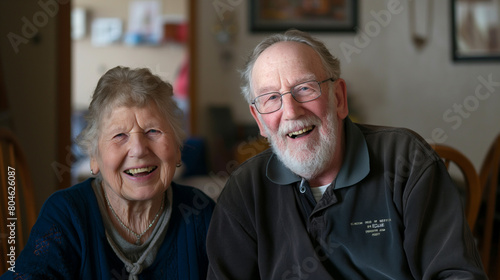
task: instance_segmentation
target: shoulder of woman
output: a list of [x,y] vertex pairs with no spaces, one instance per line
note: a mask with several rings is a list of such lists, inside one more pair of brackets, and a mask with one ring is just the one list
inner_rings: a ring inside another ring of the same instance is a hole
[[184,185],[179,184],[172,182],[171,186],[173,191],[174,201],[177,199],[186,200],[186,199],[191,201],[193,198],[196,199],[205,199],[209,200],[212,202],[214,201],[206,194],[201,190],[195,187]]
[[211,212],[215,206],[215,202],[206,194],[201,190],[194,187],[176,184],[173,181],[171,185],[173,193],[173,207],[184,207],[195,208],[201,210],[205,210]]
[[91,185],[91,178],[85,181],[63,190],[59,190],[52,194],[45,202],[41,210],[40,215],[52,213],[52,214],[69,216],[74,215],[81,214],[85,211],[86,213],[90,207],[97,206],[94,192]]

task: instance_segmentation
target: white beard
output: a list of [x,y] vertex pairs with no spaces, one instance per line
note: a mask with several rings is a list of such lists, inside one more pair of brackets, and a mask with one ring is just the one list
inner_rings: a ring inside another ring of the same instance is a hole
[[294,173],[308,180],[312,179],[318,174],[326,169],[329,162],[331,161],[336,149],[336,138],[338,126],[335,117],[336,113],[332,111],[328,114],[326,123],[322,123],[316,116],[311,116],[291,123],[287,123],[287,127],[305,127],[311,125],[315,125],[315,129],[319,129],[319,133],[320,137],[319,141],[310,141],[297,146],[287,147],[286,142],[290,140],[286,134],[288,128],[280,126],[278,134],[271,133],[269,129],[263,121],[262,123],[265,129],[274,152],[280,161]]

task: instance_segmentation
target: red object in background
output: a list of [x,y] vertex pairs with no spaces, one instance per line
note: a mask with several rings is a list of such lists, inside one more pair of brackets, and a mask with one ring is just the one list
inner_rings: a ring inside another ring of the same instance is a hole
[[188,33],[188,23],[184,22],[186,23],[165,23],[164,26],[164,40],[168,42],[171,42],[184,43],[187,41]]
[[181,66],[174,84],[174,95],[179,98],[183,99],[187,99],[188,95],[189,87],[189,60],[187,56],[186,57]]

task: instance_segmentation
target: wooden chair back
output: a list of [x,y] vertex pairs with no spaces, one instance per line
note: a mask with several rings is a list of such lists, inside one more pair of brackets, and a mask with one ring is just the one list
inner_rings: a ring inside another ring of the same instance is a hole
[[481,202],[481,190],[479,177],[473,165],[467,157],[455,148],[446,145],[438,144],[433,144],[432,147],[443,160],[448,171],[451,163],[454,163],[459,169],[463,176],[465,184],[465,212],[467,221],[471,230],[474,229]]
[[17,139],[11,131],[4,127],[0,127],[0,231],[0,239],[1,259],[7,258],[7,260],[0,262],[0,274],[3,274],[11,266],[8,262],[11,258],[12,251],[15,251],[15,260],[26,243],[30,231],[36,219],[36,211],[34,199],[33,187],[25,156]]
[[481,217],[478,218],[481,224],[481,228],[476,230],[476,235],[478,235],[479,248],[484,268],[490,275],[492,277],[491,273],[499,273],[493,270],[500,269],[500,246],[499,246],[494,259],[491,259],[493,243],[493,238],[495,219],[496,202],[499,180],[498,182],[500,166],[500,133],[490,147],[482,164],[479,176],[481,185],[483,209]]

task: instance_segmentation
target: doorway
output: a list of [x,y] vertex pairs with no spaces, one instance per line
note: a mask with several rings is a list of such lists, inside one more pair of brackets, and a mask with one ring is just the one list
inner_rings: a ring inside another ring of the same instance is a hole
[[[84,15],[85,35],[72,38],[72,66],[71,77],[72,81],[71,100],[72,140],[76,137],[85,124],[83,117],[90,102],[91,96],[99,78],[109,69],[119,65],[135,68],[140,67],[145,67],[172,84],[180,106],[184,110],[186,117],[185,125],[189,135],[196,134],[196,127],[194,123],[196,111],[194,93],[196,89],[194,85],[195,75],[194,71],[183,72],[187,67],[189,71],[196,58],[196,54],[192,47],[196,38],[193,21],[196,17],[195,0],[187,0],[128,1],[116,0],[102,1],[96,0],[73,0],[73,17]],[[136,5],[140,2],[158,5],[158,13],[161,18],[163,28],[169,27],[168,32],[162,33],[167,36],[172,36],[172,27],[181,33],[183,28],[189,22],[184,35],[190,40],[176,40],[170,37],[166,40],[154,43],[148,42],[138,42],[134,43],[126,40],[129,29],[129,23],[138,9]],[[72,167],[72,182],[75,183],[90,176],[89,159],[75,145],[71,145],[74,156],[74,163]],[[106,21],[109,29],[121,25],[121,35],[118,40],[109,42],[97,42],[93,32],[100,30],[96,23],[100,21],[104,22],[101,29],[106,29]]]

